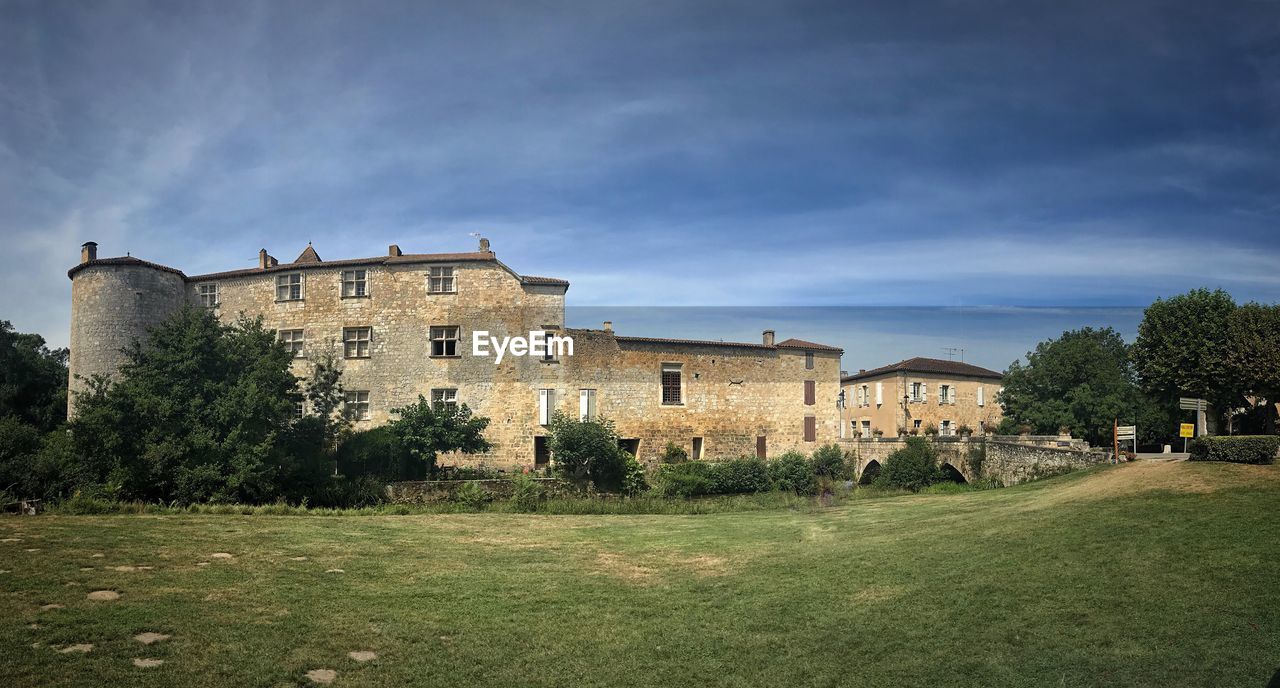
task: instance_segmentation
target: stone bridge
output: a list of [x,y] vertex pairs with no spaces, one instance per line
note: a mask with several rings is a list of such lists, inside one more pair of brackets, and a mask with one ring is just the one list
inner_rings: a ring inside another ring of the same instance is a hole
[[[994,436],[990,437],[942,437],[930,439],[945,475],[954,482],[971,482],[979,478],[998,479],[1004,486],[1078,470],[1112,460],[1109,452],[1091,448],[1083,441],[1057,437],[1025,436]],[[869,484],[878,474],[884,462],[891,453],[906,446],[906,439],[898,438],[841,440],[841,447],[856,455],[856,481]]]

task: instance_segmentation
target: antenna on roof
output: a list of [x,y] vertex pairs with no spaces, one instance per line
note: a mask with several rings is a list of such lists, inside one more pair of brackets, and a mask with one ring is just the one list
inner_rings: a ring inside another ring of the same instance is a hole
[[963,348],[953,347],[942,347],[942,349],[948,356],[948,360],[956,360],[957,355],[962,363],[963,362],[965,350]]

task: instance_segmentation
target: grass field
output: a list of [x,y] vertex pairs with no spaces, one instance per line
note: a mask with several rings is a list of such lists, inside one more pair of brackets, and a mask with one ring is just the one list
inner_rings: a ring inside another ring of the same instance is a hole
[[[0,518],[0,686],[89,685],[310,686],[307,671],[335,671],[332,685],[925,686],[1264,686],[1280,662],[1280,466],[1141,462],[1093,470],[1009,489],[864,500],[824,510],[652,516],[538,516],[507,514],[324,517],[203,515]],[[144,631],[172,636],[147,646],[133,638]],[[120,594],[112,602],[86,599],[102,589]],[[138,668],[133,659],[163,659],[159,666]],[[371,651],[377,658],[357,663],[352,651]]]

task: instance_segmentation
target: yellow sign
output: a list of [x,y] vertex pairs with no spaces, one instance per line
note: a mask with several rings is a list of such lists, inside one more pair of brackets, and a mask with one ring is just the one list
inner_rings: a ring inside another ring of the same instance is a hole
[[1180,438],[1190,438],[1194,437],[1195,428],[1194,424],[1188,423],[1180,424]]

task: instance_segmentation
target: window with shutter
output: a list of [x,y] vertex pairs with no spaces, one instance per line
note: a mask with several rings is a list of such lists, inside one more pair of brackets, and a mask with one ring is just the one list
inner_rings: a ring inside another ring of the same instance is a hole
[[976,400],[977,398],[977,405],[981,407],[985,406],[985,390],[983,386],[979,385],[977,389]]
[[883,404],[883,382],[877,382],[876,385],[875,403],[878,406]]
[[539,424],[544,426],[549,425],[551,419],[553,404],[553,389],[539,389],[539,398],[538,419]]
[[806,380],[804,383],[804,405],[814,405],[816,402],[816,390],[815,381],[811,380]]
[[596,413],[596,389],[580,389],[580,420],[588,420],[595,417]]
[[816,439],[816,418],[813,416],[806,416],[804,419],[804,441],[809,442],[814,442]]

